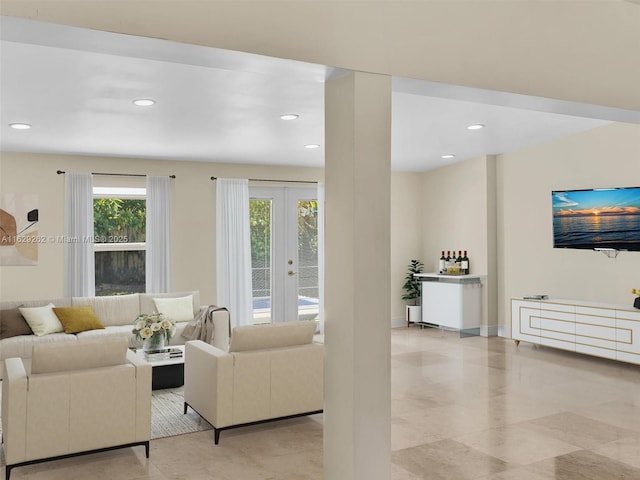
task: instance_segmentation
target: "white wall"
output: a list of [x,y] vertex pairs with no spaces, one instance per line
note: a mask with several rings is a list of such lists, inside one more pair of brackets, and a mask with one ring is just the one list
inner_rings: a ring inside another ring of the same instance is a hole
[[487,157],[480,157],[468,161],[458,162],[448,166],[423,173],[421,205],[422,217],[422,254],[426,272],[437,272],[438,262],[442,250],[457,250],[467,250],[470,260],[470,274],[487,274]]
[[[173,203],[174,253],[173,257],[174,285],[175,290],[200,290],[203,303],[216,303],[215,253],[215,183],[210,180],[210,176],[319,181],[325,177],[322,169],[238,165],[177,161],[160,161],[106,157],[84,157],[2,152],[0,156],[0,192],[9,193],[38,194],[40,219],[37,229],[41,235],[62,235],[64,227],[64,176],[55,174],[58,169],[71,172],[97,172],[151,174],[176,174],[172,193]],[[408,260],[421,256],[420,209],[418,203],[420,196],[420,175],[409,173],[393,173],[391,183],[391,310],[393,319],[403,319],[402,281]],[[0,266],[0,300],[16,300],[61,297],[63,293],[63,245],[53,243],[40,245],[38,265],[30,267],[16,266]]]
[[496,311],[497,295],[497,276],[495,270],[496,247],[495,228],[495,158],[491,156],[475,158],[423,173],[421,201],[422,211],[422,252],[427,272],[437,272],[439,259],[443,250],[467,250],[470,261],[470,274],[486,275],[483,285],[483,300],[482,304],[483,334],[494,334],[497,321]]
[[[548,294],[555,297],[630,305],[633,300],[630,289],[638,286],[640,267],[640,252],[621,252],[616,259],[610,259],[601,253],[587,250],[553,249],[551,190],[640,186],[640,125],[612,124],[543,145],[499,156],[497,166],[498,199],[499,291],[499,315],[501,324],[509,325],[509,298],[533,293]],[[507,327],[503,334],[511,335]]]
[[402,287],[409,262],[413,259],[424,261],[422,243],[422,230],[421,175],[414,173],[393,173],[391,179],[391,317],[392,325],[397,326],[404,324],[405,318],[405,302],[401,298],[405,292]]
[[[63,235],[64,226],[64,176],[55,174],[58,169],[70,172],[97,172],[166,175],[175,174],[177,178],[172,181],[173,262],[174,290],[200,290],[202,302],[215,303],[216,297],[215,252],[215,182],[210,180],[210,176],[225,177],[320,181],[324,177],[322,169],[219,164],[179,161],[158,161],[139,159],[29,154],[2,152],[0,159],[0,191],[4,193],[30,193],[39,195],[39,234],[49,236]],[[29,267],[19,266],[0,266],[0,300],[14,300],[63,297],[63,244],[40,244],[38,265]]]

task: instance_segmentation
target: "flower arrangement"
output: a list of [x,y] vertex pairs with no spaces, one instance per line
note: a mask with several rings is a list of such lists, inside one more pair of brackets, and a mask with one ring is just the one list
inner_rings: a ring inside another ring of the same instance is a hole
[[146,340],[151,338],[164,337],[168,343],[175,332],[175,322],[165,318],[161,313],[153,313],[151,314],[142,314],[137,317],[136,318],[132,332],[136,337],[138,339]]
[[636,297],[633,304],[634,308],[640,309],[640,289],[635,289],[634,287],[631,291],[632,294],[636,295]]

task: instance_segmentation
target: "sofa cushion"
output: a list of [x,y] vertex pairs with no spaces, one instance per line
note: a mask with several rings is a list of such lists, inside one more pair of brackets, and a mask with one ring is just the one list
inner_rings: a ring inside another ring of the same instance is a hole
[[193,295],[189,295],[184,297],[170,298],[153,298],[157,313],[163,314],[165,318],[175,322],[186,322],[190,321],[194,318],[193,311]]
[[104,326],[96,316],[91,306],[83,306],[79,307],[55,307],[52,309],[64,327],[64,333],[71,334],[89,330],[104,329]]
[[293,346],[307,344],[311,343],[316,329],[316,325],[314,321],[294,321],[290,322],[259,325],[238,326],[234,328],[231,337],[229,352],[237,352]]
[[139,294],[128,294],[126,295],[103,296],[95,297],[74,297],[72,300],[72,306],[91,306],[95,314],[104,326],[121,325],[132,325],[136,318],[140,314],[139,299]]
[[40,336],[54,333],[63,332],[64,328],[58,318],[53,311],[54,303],[48,303],[50,304],[40,307],[19,307],[19,311],[25,319],[31,329],[36,336]]
[[31,374],[49,373],[112,366],[126,363],[126,355],[128,344],[127,340],[123,338],[106,338],[99,341],[91,342],[79,342],[71,344],[61,344],[55,343],[34,345],[32,355]]
[[91,330],[80,332],[76,335],[78,342],[92,342],[101,340],[112,337],[117,337],[126,339],[130,348],[134,348],[141,347],[143,343],[142,340],[136,339],[132,332],[132,327],[125,325],[121,326],[107,326],[101,330]]
[[193,312],[192,316],[189,320],[193,319],[200,309],[200,299],[198,291],[190,291],[186,292],[164,293],[140,293],[140,313],[144,314],[148,314],[156,312],[157,308],[154,300],[160,298],[175,298],[184,297],[190,295],[192,296],[193,306]]
[[28,324],[17,308],[6,309],[0,310],[0,339],[8,338],[21,335],[32,335],[33,333]]

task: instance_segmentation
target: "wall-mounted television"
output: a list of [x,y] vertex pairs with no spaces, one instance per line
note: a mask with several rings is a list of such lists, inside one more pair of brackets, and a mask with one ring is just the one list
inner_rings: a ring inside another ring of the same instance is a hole
[[629,188],[612,188],[552,191],[554,248],[597,249],[606,249],[640,251],[640,186]]

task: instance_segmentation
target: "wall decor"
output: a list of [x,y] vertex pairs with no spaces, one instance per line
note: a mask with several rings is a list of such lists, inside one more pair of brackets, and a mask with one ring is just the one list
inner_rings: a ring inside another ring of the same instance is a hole
[[43,239],[38,233],[37,226],[39,213],[38,208],[38,196],[34,194],[23,194],[1,193],[0,198],[0,266],[20,265],[25,266],[37,265],[38,259],[38,246]]

